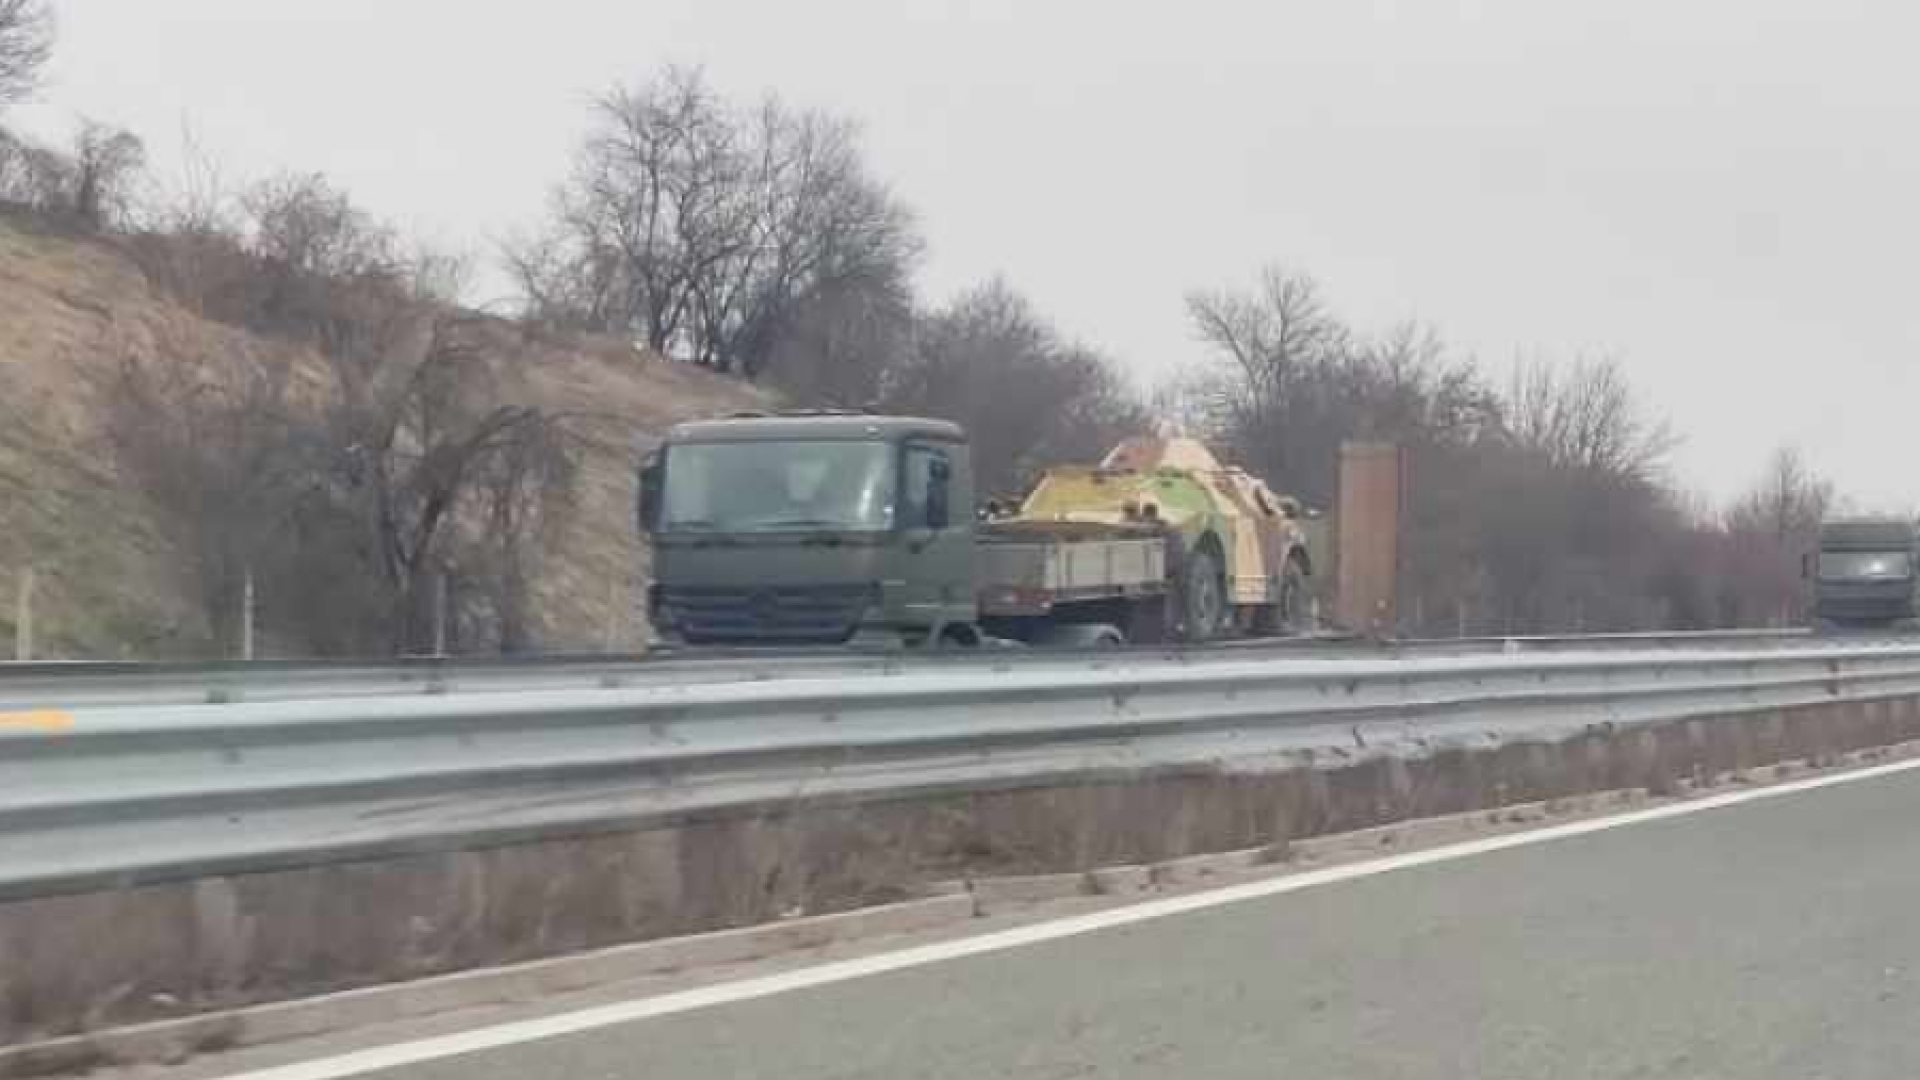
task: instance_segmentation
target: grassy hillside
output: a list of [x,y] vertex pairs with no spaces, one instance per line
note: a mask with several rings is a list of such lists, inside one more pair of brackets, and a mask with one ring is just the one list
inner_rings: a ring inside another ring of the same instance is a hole
[[[0,649],[12,656],[15,581],[26,566],[37,569],[36,630],[42,656],[78,659],[226,654],[231,646],[212,642],[181,565],[154,510],[117,472],[106,426],[111,391],[128,359],[193,366],[218,356],[294,349],[199,317],[151,286],[136,264],[113,243],[51,231],[28,218],[0,214]],[[518,349],[515,368],[495,371],[503,393],[568,416],[584,443],[575,507],[546,545],[533,578],[539,645],[552,650],[635,645],[641,633],[633,614],[644,556],[631,526],[632,464],[639,449],[680,418],[765,405],[760,393],[735,382],[644,356],[613,342],[583,342]]]

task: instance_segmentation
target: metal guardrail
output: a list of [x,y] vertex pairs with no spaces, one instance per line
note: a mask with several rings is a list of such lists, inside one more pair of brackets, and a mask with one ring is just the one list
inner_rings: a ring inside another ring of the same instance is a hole
[[284,702],[91,708],[0,717],[0,895],[23,896],[598,831],[800,804],[1140,775],[1143,770],[1198,768],[1256,770],[1566,735],[1589,728],[1754,709],[1920,695],[1920,645],[1792,649],[1348,658],[1301,657],[1282,665],[1254,655],[1180,663],[933,668],[815,680],[750,681]]
[[1462,645],[1495,647],[1508,651],[1564,651],[1578,649],[1646,648],[1741,647],[1816,643],[1844,644],[1878,640],[1898,640],[1898,636],[1890,632],[1874,634],[1816,636],[1810,628],[1752,628],[1694,631],[1618,632],[1563,635],[1504,635],[1411,639],[1400,642],[1404,646],[1422,648]]
[[832,649],[736,650],[666,650],[650,654],[586,654],[491,658],[419,657],[394,660],[280,660],[192,662],[66,662],[0,663],[0,709],[289,701],[337,698],[599,688],[800,678],[835,678],[983,668],[995,670],[1072,667],[1101,662],[1131,667],[1310,657],[1389,658],[1397,656],[1720,648],[1847,647],[1899,638],[1814,638],[1803,630],[1743,630],[1682,633],[1495,637],[1382,641],[1335,635],[1231,642],[1207,647],[1140,646],[1087,652],[1015,649],[939,652]]

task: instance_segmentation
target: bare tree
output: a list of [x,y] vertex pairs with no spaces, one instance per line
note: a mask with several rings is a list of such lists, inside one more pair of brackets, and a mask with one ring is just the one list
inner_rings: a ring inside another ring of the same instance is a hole
[[[1249,466],[1269,477],[1288,476],[1287,483],[1313,499],[1330,496],[1332,464],[1339,436],[1327,436],[1328,428],[1345,426],[1346,420],[1332,416],[1325,403],[1326,375],[1340,366],[1351,338],[1347,330],[1325,307],[1318,285],[1308,277],[1273,265],[1263,270],[1254,289],[1190,293],[1186,308],[1197,335],[1213,354],[1214,364],[1194,377],[1190,391],[1213,436]],[[1302,483],[1308,471],[1326,476],[1320,484]]]
[[315,344],[327,335],[327,324],[338,315],[344,286],[372,285],[374,291],[407,292],[423,276],[438,280],[457,275],[457,261],[408,254],[395,232],[357,207],[345,193],[318,174],[281,174],[227,193],[213,164],[204,161],[196,165],[186,190],[152,209],[146,229],[136,237],[136,249],[151,278],[203,315],[273,337]]
[[867,176],[853,124],[817,113],[791,111],[772,99],[759,108],[753,122],[758,162],[750,176],[758,207],[752,217],[752,242],[726,270],[718,290],[700,284],[701,342],[718,368],[758,378],[804,309],[818,322],[834,309],[824,301],[860,291],[882,296],[889,283],[904,280],[921,247],[910,216],[887,190]]
[[37,88],[40,71],[51,57],[54,41],[54,25],[51,5],[44,0],[0,0],[0,106],[21,100]]
[[393,231],[374,221],[345,194],[320,174],[284,174],[255,185],[241,199],[249,214],[250,243],[261,259],[281,266],[291,273],[325,279],[345,280],[392,275],[400,268]]
[[752,378],[766,372],[782,342],[803,317],[818,320],[857,284],[901,276],[920,248],[909,214],[866,171],[854,127],[841,119],[788,108],[773,98],[750,110],[735,109],[714,93],[697,71],[674,68],[648,84],[612,91],[594,104],[595,127],[577,154],[572,178],[555,194],[552,222],[509,246],[506,259],[524,294],[528,317],[536,323],[628,335],[660,354]]
[[[611,324],[612,252],[582,243],[557,224],[512,234],[501,246],[501,261],[518,292],[520,323],[530,331],[608,330]],[[589,251],[599,251],[597,259]]]
[[64,153],[36,145],[0,129],[0,201],[12,202],[91,230],[120,226],[127,221],[136,182],[140,179],[145,163],[145,145],[128,131],[87,119],[74,135],[71,151]]
[[1735,501],[1724,516],[1722,526],[1726,543],[1725,572],[1742,594],[1741,608],[1748,621],[1765,621],[1777,626],[1801,623],[1808,598],[1799,573],[1800,558],[1817,547],[1819,524],[1835,498],[1831,483],[1813,473],[1795,447],[1783,446],[1772,454],[1758,483]]
[[948,418],[962,423],[973,434],[977,486],[984,492],[1011,494],[1024,489],[1038,470],[1054,463],[1097,460],[1120,438],[1147,430],[1151,421],[1108,359],[1093,350],[1063,340],[1026,299],[998,280],[965,292],[950,305],[921,319],[913,350],[890,376],[882,401],[887,408]]
[[85,121],[75,137],[72,164],[70,211],[77,220],[89,228],[100,229],[119,224],[128,212],[133,183],[146,164],[145,144],[131,132],[95,121]]
[[[391,597],[391,647],[400,651],[426,645],[432,578],[450,572],[449,538],[466,506],[477,498],[488,469],[537,448],[557,447],[556,419],[502,391],[501,371],[512,359],[498,355],[499,339],[484,317],[465,314],[366,281],[344,293],[342,310],[327,324],[323,347],[334,392],[324,430],[336,456],[331,477],[336,495],[356,516],[371,547],[373,566]],[[560,471],[521,468],[521,480],[561,477]]]
[[1312,278],[1273,265],[1263,270],[1253,292],[1224,291],[1190,294],[1187,300],[1188,313],[1201,340],[1229,360],[1237,370],[1238,379],[1233,391],[1236,401],[1271,402],[1282,399],[1302,369],[1325,360],[1344,346],[1349,336],[1344,326],[1329,313],[1321,298],[1319,286]]
[[274,582],[276,594],[283,576],[272,572],[304,501],[314,492],[326,458],[302,436],[293,390],[296,379],[291,366],[282,359],[235,351],[183,365],[162,364],[148,357],[127,356],[113,391],[108,426],[120,472],[154,503],[184,563],[185,574],[215,641],[233,642],[240,611],[243,583],[252,573]]
[[1212,360],[1189,385],[1214,440],[1270,481],[1316,505],[1330,506],[1338,489],[1338,450],[1345,439],[1386,439],[1407,448],[1410,463],[1402,610],[1421,632],[1627,629],[1659,619],[1663,608],[1652,586],[1669,539],[1686,526],[1659,480],[1672,439],[1668,429],[1645,411],[1618,365],[1606,360],[1524,368],[1503,399],[1470,360],[1454,356],[1431,330],[1407,323],[1378,336],[1358,333],[1333,316],[1312,279],[1269,268],[1251,289],[1194,294],[1187,302],[1191,319]]
[[7,203],[46,213],[61,213],[67,204],[67,194],[70,188],[71,164],[65,156],[0,128],[0,203]]
[[915,313],[912,291],[902,272],[880,271],[869,274],[839,277],[821,283],[802,299],[786,319],[786,328],[771,344],[764,376],[798,405],[861,409],[880,402],[891,377],[913,347]]
[[[143,246],[162,252],[188,238],[198,245],[190,266],[217,269],[219,284],[199,287],[209,313],[300,346],[264,345],[289,374],[267,386],[243,362],[199,377],[194,392],[128,393],[125,408],[130,471],[210,557],[198,560],[222,611],[242,566],[271,577],[270,596],[287,605],[282,624],[312,651],[410,650],[429,644],[436,579],[449,579],[480,600],[469,618],[455,623],[473,639],[521,649],[532,643],[528,584],[541,529],[566,507],[573,474],[572,445],[561,419],[530,404],[513,375],[524,365],[522,338],[502,322],[455,308],[467,264],[461,258],[410,246],[320,177],[283,177],[245,191],[232,214],[192,215],[194,236],[150,235]],[[222,513],[203,511],[216,493]],[[235,432],[210,444],[205,433]]]
[[1834,490],[1831,482],[1814,474],[1796,447],[1782,446],[1774,451],[1758,484],[1736,500],[1725,517],[1729,530],[1768,536],[1783,544],[1814,535],[1833,500]]
[[673,67],[648,84],[612,90],[593,103],[593,128],[577,153],[571,179],[555,192],[553,218],[545,230],[511,248],[509,259],[535,316],[595,331],[627,333],[656,352],[698,360],[690,344],[697,318],[697,281],[713,275],[749,246],[745,156],[737,146],[741,136],[732,117],[698,71]]
[[1270,266],[1252,288],[1189,295],[1188,313],[1213,362],[1192,378],[1188,391],[1211,436],[1248,466],[1314,504],[1328,506],[1337,487],[1336,468],[1340,444],[1349,439],[1386,439],[1418,448],[1469,443],[1497,425],[1497,405],[1472,363],[1450,357],[1435,333],[1414,324],[1401,325],[1376,340],[1357,334],[1331,313],[1312,279]]
[[190,128],[183,128],[176,173],[157,179],[150,194],[140,201],[138,217],[131,224],[129,249],[151,282],[200,315],[232,321],[231,313],[244,305],[234,297],[251,293],[259,281],[259,269],[243,243],[244,208],[221,163],[204,146]]
[[1540,451],[1556,466],[1585,469],[1601,475],[1638,480],[1654,479],[1677,442],[1670,425],[1649,415],[1633,391],[1617,359],[1590,358],[1559,366],[1536,360],[1517,367],[1508,404],[1508,427],[1520,445]]
[[481,526],[465,546],[480,569],[481,593],[490,610],[496,645],[502,653],[527,652],[535,643],[532,609],[533,580],[554,528],[574,506],[574,481],[579,467],[572,434],[556,419],[548,418],[515,426],[493,454],[480,461],[475,480],[476,519]]

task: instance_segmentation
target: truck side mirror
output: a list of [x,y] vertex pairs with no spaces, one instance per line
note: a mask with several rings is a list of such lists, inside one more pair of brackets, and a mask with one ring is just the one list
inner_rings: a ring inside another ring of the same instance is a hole
[[1803,580],[1810,580],[1813,575],[1813,556],[1808,553],[1802,553],[1800,561],[1800,573]]
[[949,526],[951,518],[951,488],[952,470],[950,462],[943,458],[934,458],[929,464],[929,481],[926,511],[926,526],[933,529],[942,529]]
[[642,533],[652,534],[657,527],[661,513],[664,473],[664,464],[660,454],[656,452],[646,457],[637,470],[637,526]]

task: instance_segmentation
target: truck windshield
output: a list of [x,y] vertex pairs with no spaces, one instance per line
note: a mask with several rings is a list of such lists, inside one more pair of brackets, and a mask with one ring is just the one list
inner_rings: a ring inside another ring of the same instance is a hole
[[894,446],[883,442],[835,441],[758,441],[674,444],[667,452],[661,527],[667,533],[745,533],[822,530],[845,531],[885,531],[893,526],[895,493]]
[[1875,552],[1827,551],[1819,555],[1819,578],[1832,581],[1902,579],[1911,574],[1911,560],[1906,552]]

